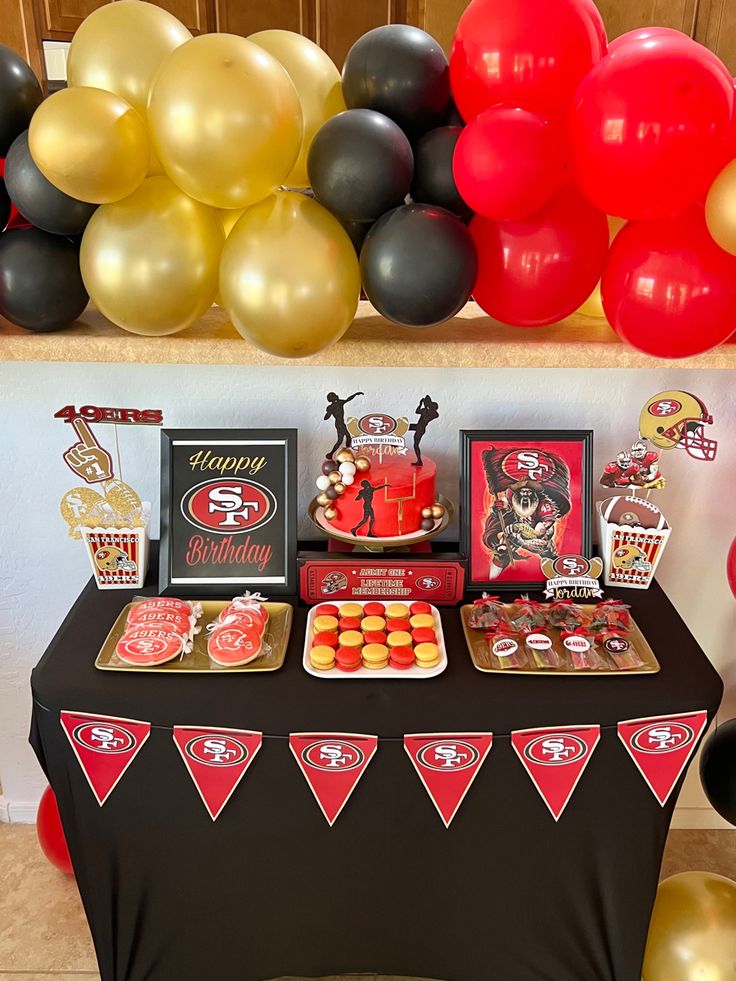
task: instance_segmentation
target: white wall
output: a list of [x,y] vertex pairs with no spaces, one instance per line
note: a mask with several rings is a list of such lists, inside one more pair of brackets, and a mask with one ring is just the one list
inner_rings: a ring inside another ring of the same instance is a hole
[[[278,368],[33,364],[0,364],[0,772],[6,817],[28,820],[45,783],[28,744],[29,674],[90,573],[82,546],[68,538],[57,507],[64,491],[78,482],[60,458],[72,441],[72,428],[52,416],[65,403],[162,408],[169,427],[299,426],[300,430],[300,499],[302,512],[312,494],[316,467],[332,440],[323,418],[325,392],[366,390],[365,406],[396,413],[411,412],[422,394],[429,391],[440,403],[441,419],[428,430],[426,449],[440,464],[440,491],[457,501],[457,431],[462,428],[594,428],[596,470],[636,436],[639,408],[651,393],[678,386],[700,394],[716,418],[713,434],[721,440],[715,464],[697,463],[678,450],[663,459],[670,485],[656,498],[675,529],[658,577],[728,686],[721,718],[736,715],[736,663],[733,656],[736,627],[736,605],[726,583],[724,565],[728,544],[736,532],[733,477],[736,472],[736,444],[728,437],[736,428],[733,375],[727,372],[647,371],[396,369],[389,370],[337,369],[287,365]],[[159,434],[154,427],[119,427],[124,478],[154,503],[154,529],[158,522]],[[678,822],[684,826],[715,824],[716,816],[706,808],[694,770],[682,795]],[[98,427],[99,435],[112,437],[112,429]],[[309,523],[303,520],[301,534],[309,534]]]

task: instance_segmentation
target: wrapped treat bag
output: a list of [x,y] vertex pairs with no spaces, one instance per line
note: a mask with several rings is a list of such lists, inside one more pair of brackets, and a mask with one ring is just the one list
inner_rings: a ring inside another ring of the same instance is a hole
[[644,666],[644,663],[630,639],[622,631],[613,629],[605,629],[599,633],[598,638],[604,651],[610,658],[618,670],[635,670]]
[[208,654],[213,663],[221,667],[230,667],[243,666],[271,651],[271,649],[265,638],[266,629],[269,615],[264,603],[266,599],[258,594],[245,593],[242,597],[237,597],[222,610],[216,621],[209,625]]
[[201,604],[167,597],[154,597],[152,598],[135,598],[128,614],[127,621],[128,626],[156,626],[162,628],[168,626],[185,635],[190,639],[198,631],[197,622],[202,613]]
[[117,657],[123,662],[140,667],[156,667],[190,652],[192,648],[192,641],[190,636],[180,632],[169,623],[162,626],[132,624],[118,641],[115,650]]
[[595,635],[584,627],[579,627],[574,630],[563,630],[560,635],[563,646],[569,655],[575,670],[605,670],[608,666],[597,651]]
[[617,600],[606,600],[596,604],[589,625],[591,630],[596,633],[606,630],[612,630],[625,632],[631,629],[632,623],[629,605]]
[[527,597],[522,597],[515,603],[515,614],[511,622],[516,629],[523,632],[531,632],[535,630],[543,630],[546,626],[547,620],[546,607],[542,604]]
[[563,663],[555,647],[552,639],[543,627],[541,630],[522,631],[525,651],[529,660],[530,658],[539,670],[554,670],[560,668]]
[[519,633],[510,624],[504,623],[499,625],[497,630],[488,632],[486,636],[493,667],[500,670],[506,670],[510,669],[519,670],[523,669],[527,663],[527,655],[523,640]]
[[498,596],[490,596],[484,592],[481,598],[475,600],[468,621],[472,628],[494,631],[500,626],[509,623],[508,614],[506,604],[502,602]]
[[571,632],[586,625],[587,617],[581,606],[575,603],[570,599],[562,599],[549,604],[547,615],[547,624],[559,630]]

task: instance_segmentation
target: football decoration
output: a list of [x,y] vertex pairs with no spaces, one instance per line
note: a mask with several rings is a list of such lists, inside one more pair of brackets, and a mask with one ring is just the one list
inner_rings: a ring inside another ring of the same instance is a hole
[[611,497],[601,503],[601,515],[608,522],[612,524],[660,530],[667,527],[667,521],[661,510],[650,501],[643,498],[631,496]]

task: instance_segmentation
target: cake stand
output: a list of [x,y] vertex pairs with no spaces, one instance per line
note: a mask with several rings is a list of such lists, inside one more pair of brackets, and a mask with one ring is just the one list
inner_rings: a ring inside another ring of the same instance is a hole
[[432,530],[421,530],[405,535],[382,538],[375,538],[364,536],[355,536],[336,530],[324,516],[324,510],[314,498],[309,505],[309,516],[316,527],[335,540],[353,545],[355,551],[377,552],[402,551],[414,545],[425,542],[433,538],[449,526],[454,516],[454,507],[448,499],[440,495],[437,502],[445,508],[442,518],[436,520]]

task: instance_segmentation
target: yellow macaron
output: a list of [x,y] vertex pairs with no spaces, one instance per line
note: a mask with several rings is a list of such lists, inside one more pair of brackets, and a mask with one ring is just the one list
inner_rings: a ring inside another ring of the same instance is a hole
[[360,604],[354,603],[345,603],[340,606],[339,611],[342,618],[352,617],[363,618],[363,608]]
[[382,644],[368,644],[363,647],[361,654],[364,666],[371,669],[380,669],[387,666],[389,653],[388,648]]
[[362,633],[356,630],[350,630],[344,631],[339,635],[339,644],[341,647],[358,648],[362,647],[364,641]]
[[430,668],[436,666],[440,661],[440,654],[437,645],[429,642],[417,644],[414,650],[416,661],[418,666],[424,668]]
[[388,634],[387,643],[390,647],[395,647],[406,646],[411,647],[413,643],[412,637],[408,632],[399,630]]
[[335,660],[335,651],[331,648],[325,645],[319,645],[310,649],[309,656],[311,665],[316,669],[321,670],[328,670],[333,667]]
[[435,624],[434,617],[430,614],[415,614],[410,619],[410,624],[413,629],[422,628],[434,628]]
[[409,619],[410,612],[407,606],[403,604],[391,604],[386,611],[386,617],[389,619]]
[[315,617],[313,624],[313,629],[315,634],[325,632],[333,632],[337,630],[338,626],[338,621],[336,617],[326,615]]
[[380,616],[370,616],[363,618],[361,624],[361,630],[365,632],[376,631],[381,631],[385,628],[386,622],[384,618]]

